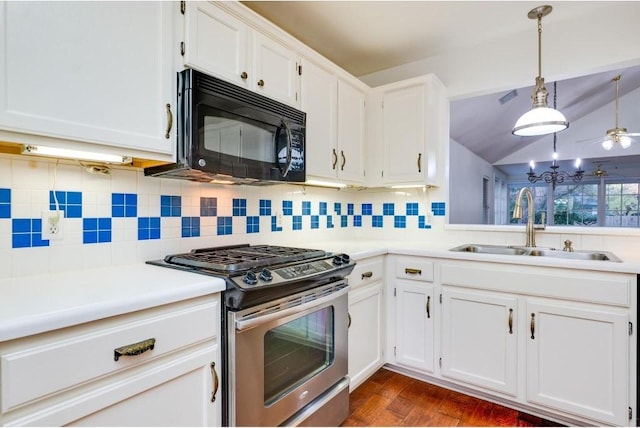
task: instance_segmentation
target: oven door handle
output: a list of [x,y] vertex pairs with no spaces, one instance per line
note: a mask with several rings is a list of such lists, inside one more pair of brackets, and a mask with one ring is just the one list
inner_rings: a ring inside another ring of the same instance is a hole
[[302,312],[324,304],[333,300],[349,292],[349,286],[343,288],[314,300],[295,306],[269,313],[264,315],[258,316],[245,320],[235,320],[235,329],[239,332],[247,330],[269,322],[275,320],[280,319],[284,317]]

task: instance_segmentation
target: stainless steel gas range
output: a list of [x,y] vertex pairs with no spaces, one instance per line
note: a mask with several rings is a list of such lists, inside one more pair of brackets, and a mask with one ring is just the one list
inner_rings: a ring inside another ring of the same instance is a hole
[[194,250],[188,253],[172,255],[147,263],[225,278],[227,290],[223,293],[224,307],[222,313],[224,356],[223,387],[223,423],[229,426],[266,426],[289,425],[338,426],[348,415],[348,379],[347,374],[348,284],[346,278],[356,264],[346,255],[311,249],[266,245],[239,245]]

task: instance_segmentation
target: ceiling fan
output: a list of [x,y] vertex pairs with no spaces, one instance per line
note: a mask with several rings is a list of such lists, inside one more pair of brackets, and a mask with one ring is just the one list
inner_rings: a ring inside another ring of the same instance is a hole
[[607,176],[608,174],[606,170],[602,169],[602,164],[601,162],[597,162],[597,165],[595,170],[589,174],[587,175],[594,176],[600,178],[600,177]]
[[612,149],[614,145],[619,144],[624,149],[628,148],[635,139],[631,137],[640,136],[640,133],[629,133],[626,128],[620,127],[618,122],[619,106],[619,82],[621,78],[621,75],[617,75],[612,80],[615,84],[615,127],[606,131],[606,135],[604,137],[600,137],[583,141],[593,141],[600,142],[603,148],[608,151]]

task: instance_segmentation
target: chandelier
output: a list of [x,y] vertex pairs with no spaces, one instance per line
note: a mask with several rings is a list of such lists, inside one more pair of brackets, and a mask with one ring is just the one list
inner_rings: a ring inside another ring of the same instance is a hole
[[[580,157],[576,159],[575,165],[576,171],[572,174],[558,169],[560,168],[557,161],[558,155],[556,150],[557,134],[553,133],[553,152],[552,156],[553,160],[549,170],[536,175],[534,171],[535,165],[534,161],[532,160],[529,165],[528,179],[531,184],[543,180],[547,183],[551,183],[554,191],[557,183],[562,183],[566,180],[572,180],[575,182],[581,181],[585,171],[580,168],[581,162]],[[557,83],[554,81],[554,109],[557,101]]]

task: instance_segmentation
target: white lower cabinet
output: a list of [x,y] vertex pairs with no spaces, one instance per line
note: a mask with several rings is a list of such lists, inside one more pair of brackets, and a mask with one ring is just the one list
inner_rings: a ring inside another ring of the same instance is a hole
[[388,344],[395,364],[425,373],[434,373],[435,345],[435,329],[436,307],[433,279],[433,262],[408,257],[390,260],[390,279],[389,283],[391,299],[393,299],[389,304],[389,320],[388,329],[394,333]]
[[526,401],[533,403],[588,418],[605,424],[628,425],[629,353],[629,317],[626,310],[537,299],[529,299],[526,305],[527,326],[526,331]]
[[362,261],[358,261],[356,267],[349,277],[349,281],[352,288],[349,294],[349,328],[348,333],[349,347],[348,371],[350,379],[350,390],[352,391],[384,364],[383,353],[383,287],[384,267],[382,257],[375,257]]
[[518,329],[516,318],[518,301],[515,297],[474,290],[458,289],[451,287],[442,287],[442,373],[443,377],[462,381],[479,387],[513,396],[517,394],[517,361]]
[[0,426],[56,426],[71,425],[94,426],[217,426],[221,425],[221,411],[220,297],[216,294],[153,308],[0,343]]

